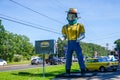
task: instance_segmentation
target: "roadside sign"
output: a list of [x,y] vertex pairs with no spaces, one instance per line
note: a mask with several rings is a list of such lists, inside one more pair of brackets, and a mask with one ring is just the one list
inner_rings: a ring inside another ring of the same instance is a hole
[[55,40],[37,40],[39,41],[35,41],[35,52],[39,54],[43,54],[41,53],[48,54],[52,54],[56,51],[54,51],[55,49],[55,45],[54,47],[55,43]]
[[53,54],[54,53],[56,49],[55,48],[55,40],[37,40],[39,41],[35,41],[35,52],[39,54],[42,54],[43,60],[43,77],[45,77],[45,54]]

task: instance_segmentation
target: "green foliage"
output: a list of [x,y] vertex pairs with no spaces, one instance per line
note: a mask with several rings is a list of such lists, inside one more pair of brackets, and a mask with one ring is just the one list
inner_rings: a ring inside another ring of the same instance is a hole
[[117,40],[113,43],[116,44],[116,48],[119,49],[120,49],[120,39]]
[[119,59],[120,57],[120,39],[117,40],[113,43],[116,44],[115,50],[118,51]]
[[[27,60],[30,59],[30,56],[33,55],[34,52],[33,51],[34,47],[33,46],[29,41],[29,38],[24,35],[20,35],[11,33],[5,30],[4,26],[1,24],[1,20],[0,23],[0,46],[1,44],[0,49],[0,58],[4,59],[11,62],[12,60],[13,62],[14,56],[14,55],[18,54],[23,56],[23,58]],[[18,59],[16,58],[15,58],[16,60]],[[19,62],[19,59],[18,60]]]
[[106,56],[108,53],[106,49],[104,49],[106,48],[99,45],[91,43],[89,43],[81,42],[81,46],[83,51],[83,54],[88,57],[93,57],[95,52],[97,51],[98,52],[98,56]]
[[64,47],[67,43],[67,41],[65,40],[62,41],[59,37],[57,41],[58,53],[59,58],[60,57],[65,56],[64,51],[65,50]]
[[16,62],[20,62],[22,60],[23,56],[21,55],[14,55],[13,61]]

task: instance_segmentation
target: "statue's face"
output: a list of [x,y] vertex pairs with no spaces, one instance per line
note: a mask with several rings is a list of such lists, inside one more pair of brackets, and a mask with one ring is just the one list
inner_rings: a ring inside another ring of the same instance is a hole
[[76,19],[77,17],[75,13],[68,13],[67,16],[67,20],[70,20],[71,21]]

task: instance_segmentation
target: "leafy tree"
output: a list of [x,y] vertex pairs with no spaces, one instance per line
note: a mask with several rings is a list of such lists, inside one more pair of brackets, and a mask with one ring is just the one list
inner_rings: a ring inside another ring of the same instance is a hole
[[88,57],[93,57],[96,50],[98,52],[98,56],[106,56],[108,53],[106,49],[104,49],[106,48],[99,45],[91,43],[89,43],[81,42],[81,46],[83,50],[83,54]]
[[7,44],[6,39],[7,41],[6,36],[7,38],[6,34],[7,34],[5,29],[1,22],[1,19],[0,22],[0,58],[2,58],[6,60],[6,54],[7,56],[6,52],[7,51],[6,48],[7,50],[6,42]]
[[118,51],[118,55],[120,59],[120,39],[117,40],[113,43],[116,44],[115,50]]
[[59,37],[57,41],[58,51],[58,56],[60,57],[65,56],[65,52],[64,54],[65,50],[64,47],[67,43],[66,40],[64,40],[62,41]]
[[0,21],[0,58],[7,60],[12,61],[14,57],[14,55],[19,55],[23,56],[23,58],[28,60],[29,58],[30,60],[30,56],[33,55],[33,51],[34,47],[33,46],[30,42],[29,38],[24,35],[20,35],[11,33],[5,30],[4,26],[1,24],[1,19]]

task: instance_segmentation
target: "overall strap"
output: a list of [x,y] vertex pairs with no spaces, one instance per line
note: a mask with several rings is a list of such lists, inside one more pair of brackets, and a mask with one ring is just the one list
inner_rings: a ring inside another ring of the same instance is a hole
[[77,23],[76,30],[76,39],[77,41],[77,37],[78,29],[79,23]]
[[68,35],[68,39],[69,41],[69,36],[68,29],[68,24],[65,26],[68,34],[67,37]]

